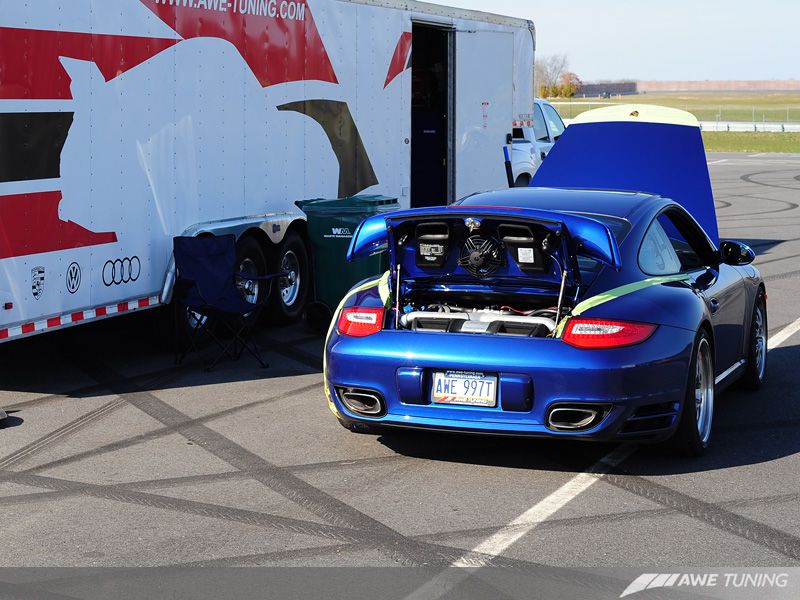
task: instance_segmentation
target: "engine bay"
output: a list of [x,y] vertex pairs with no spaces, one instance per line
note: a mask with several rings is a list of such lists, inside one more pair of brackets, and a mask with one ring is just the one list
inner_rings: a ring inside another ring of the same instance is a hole
[[393,232],[397,257],[394,275],[395,327],[413,331],[502,335],[525,337],[546,337],[552,335],[562,312],[567,271],[563,264],[564,244],[561,231],[527,220],[466,217],[429,219],[404,223]]
[[507,306],[489,306],[482,308],[470,308],[448,304],[433,304],[422,306],[407,304],[399,321],[400,328],[415,331],[510,335],[524,337],[548,337],[556,328],[556,309],[552,308],[524,311],[520,311]]
[[407,223],[399,227],[395,234],[398,257],[407,274],[464,276],[481,280],[500,277],[535,277],[540,280],[558,276],[559,253],[562,243],[560,230],[555,231],[536,223],[470,217],[468,218],[441,219]]

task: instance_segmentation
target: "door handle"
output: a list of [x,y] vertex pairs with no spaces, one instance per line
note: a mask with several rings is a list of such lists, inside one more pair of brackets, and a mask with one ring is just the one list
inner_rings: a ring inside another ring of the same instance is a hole
[[708,303],[709,309],[712,315],[716,313],[719,309],[720,305],[719,301],[715,298],[711,298]]

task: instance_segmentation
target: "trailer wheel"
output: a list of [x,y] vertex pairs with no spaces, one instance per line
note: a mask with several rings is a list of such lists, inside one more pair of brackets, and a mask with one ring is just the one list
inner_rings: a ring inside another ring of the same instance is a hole
[[[244,236],[237,242],[237,271],[255,275],[264,275],[268,274],[267,260],[260,244],[254,237]],[[237,284],[244,300],[250,303],[255,304],[267,298],[270,292],[270,283],[262,281],[241,279],[237,279]]]
[[289,231],[278,249],[276,264],[276,270],[288,272],[287,276],[277,280],[272,293],[270,316],[271,320],[280,323],[288,323],[297,320],[301,315],[307,300],[311,277],[309,267],[308,253],[301,237],[295,231]]

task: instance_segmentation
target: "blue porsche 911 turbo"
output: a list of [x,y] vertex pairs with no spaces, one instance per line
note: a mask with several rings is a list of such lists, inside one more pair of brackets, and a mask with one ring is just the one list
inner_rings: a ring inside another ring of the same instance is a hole
[[716,394],[736,380],[753,389],[764,381],[767,356],[766,292],[749,247],[736,241],[719,241],[708,173],[696,121],[680,111],[612,107],[593,111],[569,126],[530,187],[477,194],[450,206],[408,210],[367,218],[353,237],[349,259],[388,250],[390,270],[381,277],[359,284],[347,295],[334,316],[325,349],[325,391],[330,408],[343,425],[357,432],[392,427],[491,434],[596,440],[671,441],[685,454],[700,455],[710,441]]

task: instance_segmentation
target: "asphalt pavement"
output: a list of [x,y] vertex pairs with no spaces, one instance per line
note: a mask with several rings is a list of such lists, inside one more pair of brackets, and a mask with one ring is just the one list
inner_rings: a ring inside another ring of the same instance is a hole
[[[800,333],[770,351],[767,385],[758,393],[730,390],[717,399],[712,449],[702,459],[677,459],[657,448],[645,447],[622,452],[614,446],[421,433],[353,434],[339,427],[323,399],[321,367],[322,338],[301,325],[263,330],[259,335],[271,366],[264,371],[246,357],[205,374],[196,361],[174,368],[167,314],[159,310],[2,345],[0,406],[10,414],[0,429],[0,516],[3,538],[0,566],[397,566],[445,566],[453,563],[582,567],[737,566],[800,566]],[[722,236],[749,243],[767,283],[770,334],[777,335],[800,317],[800,155],[710,155],[709,160]]]

